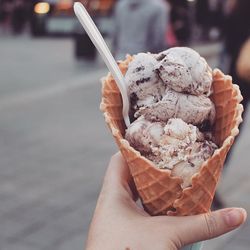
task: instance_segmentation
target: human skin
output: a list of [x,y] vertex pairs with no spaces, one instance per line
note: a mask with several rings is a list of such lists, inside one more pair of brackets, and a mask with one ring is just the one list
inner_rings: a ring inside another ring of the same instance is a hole
[[116,153],[111,159],[104,179],[103,186],[101,191],[90,227],[86,247],[87,250],[159,250],[176,250],[186,245],[200,241],[207,240],[219,236],[237,228],[246,221],[246,211],[241,208],[228,208],[200,215],[179,217],[169,216],[158,216],[152,217],[148,214],[136,203],[137,195],[126,163],[120,153]]

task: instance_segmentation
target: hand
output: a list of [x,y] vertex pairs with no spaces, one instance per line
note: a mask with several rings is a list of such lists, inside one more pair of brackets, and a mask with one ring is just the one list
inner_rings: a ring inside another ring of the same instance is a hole
[[213,238],[237,228],[246,220],[246,210],[239,208],[229,208],[194,216],[175,217],[169,216],[158,216],[152,217],[136,204],[136,195],[132,180],[126,163],[120,153],[116,153],[111,159],[104,181],[92,222],[90,228],[87,243],[87,250],[153,250],[176,250],[188,244]]

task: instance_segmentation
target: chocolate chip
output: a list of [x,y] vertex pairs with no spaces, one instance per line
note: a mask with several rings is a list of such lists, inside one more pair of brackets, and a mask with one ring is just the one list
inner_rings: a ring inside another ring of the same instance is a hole
[[156,69],[159,74],[161,70],[162,72],[164,69],[163,65],[159,65],[161,66],[157,69]]
[[176,150],[175,150],[172,155],[176,157],[178,156],[178,154]]
[[211,124],[209,120],[204,120],[203,123],[199,124],[198,127],[199,128],[201,132],[211,131]]
[[148,78],[142,78],[136,81],[137,86],[138,85],[142,83],[148,82],[150,79],[150,77],[146,77]]
[[146,69],[145,68],[142,64],[142,66],[136,68],[135,71],[136,72],[138,72]]
[[188,99],[189,99],[190,90],[189,89],[185,89],[181,92],[184,94],[186,94]]
[[187,161],[191,167],[195,167],[195,164],[193,163],[189,160]]
[[168,76],[175,77],[177,76],[175,71],[171,71],[173,72],[169,72],[168,75]]

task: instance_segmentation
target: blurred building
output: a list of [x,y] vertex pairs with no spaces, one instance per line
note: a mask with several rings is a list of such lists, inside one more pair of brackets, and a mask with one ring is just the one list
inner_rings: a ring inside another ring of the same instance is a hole
[[[69,0],[48,0],[46,1],[32,1],[31,13],[32,19],[31,26],[31,30],[33,35],[39,35],[49,33],[64,33],[70,34],[74,33],[76,23],[75,22],[75,17],[73,9],[73,4],[77,1]],[[89,13],[93,16],[104,16],[109,15],[114,5],[115,1],[113,0],[81,0],[82,4],[84,4]]]
[[27,13],[29,2],[30,1],[18,0],[1,0],[0,3],[0,23],[4,30],[4,31],[11,30],[14,34],[21,33],[24,28],[25,25],[27,20]]
[[[30,25],[31,34],[35,36],[49,34],[49,33],[66,34],[73,34],[75,27],[75,16],[73,10],[73,4],[77,1],[69,0],[0,0],[0,25],[5,29],[11,30],[15,33],[20,33],[24,30],[25,25],[29,23]],[[92,16],[107,16],[111,13],[113,8],[116,1],[114,0],[77,0],[78,2],[82,2]]]

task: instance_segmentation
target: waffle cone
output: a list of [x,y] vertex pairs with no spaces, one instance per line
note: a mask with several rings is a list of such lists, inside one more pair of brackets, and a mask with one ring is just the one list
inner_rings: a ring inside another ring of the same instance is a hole
[[[192,186],[182,189],[181,185],[182,179],[178,177],[173,177],[170,170],[156,168],[152,162],[144,157],[137,151],[129,145],[129,143],[124,137],[126,127],[122,115],[122,101],[120,93],[112,76],[109,73],[103,80],[101,109],[104,113],[105,120],[111,131],[121,152],[126,160],[135,183],[138,192],[144,207],[147,212],[152,215],[160,215],[164,214],[173,215],[190,215],[208,212],[211,206],[217,184],[220,177],[225,159],[235,137],[239,132],[238,127],[242,120],[241,116],[243,108],[240,103],[242,99],[238,86],[232,83],[232,78],[223,74],[220,70],[216,69],[213,72],[213,93],[211,98],[215,105],[216,111],[216,119],[213,133],[216,142],[219,147],[209,159],[203,163],[198,173],[192,176]],[[129,63],[133,58],[128,55],[126,60],[119,63],[119,67],[124,75]]]

